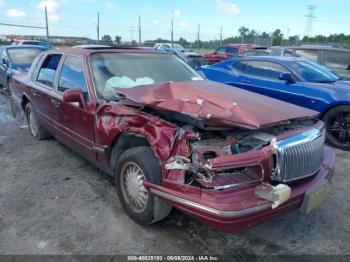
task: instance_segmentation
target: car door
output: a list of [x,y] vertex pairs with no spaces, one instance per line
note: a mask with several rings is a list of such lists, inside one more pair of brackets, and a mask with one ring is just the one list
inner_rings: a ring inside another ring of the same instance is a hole
[[61,134],[58,130],[59,116],[55,109],[55,102],[56,93],[54,89],[57,76],[57,70],[61,62],[62,54],[48,54],[39,61],[37,69],[34,73],[32,77],[32,85],[30,86],[29,95],[31,99],[32,108],[36,115],[40,123],[44,125],[47,130],[56,137],[61,138]]
[[236,82],[232,84],[244,89],[284,101],[302,106],[309,101],[309,98],[304,96],[305,89],[303,83],[296,78],[295,81],[291,82],[279,79],[281,73],[291,72],[284,66],[278,63],[267,61],[256,61],[247,61],[240,65],[235,65],[234,68],[240,68],[241,73]]
[[[70,138],[70,146],[87,158],[92,161],[96,162],[96,154],[94,148],[94,128],[95,118],[94,109],[91,105],[91,98],[88,90],[88,86],[84,68],[83,60],[80,56],[67,55],[64,59],[60,71],[57,84],[57,92],[58,96],[56,99],[56,109],[60,117],[60,123],[62,131]],[[81,106],[76,103],[63,102],[63,95],[65,91],[72,88],[78,88],[82,90],[84,97],[85,105]]]

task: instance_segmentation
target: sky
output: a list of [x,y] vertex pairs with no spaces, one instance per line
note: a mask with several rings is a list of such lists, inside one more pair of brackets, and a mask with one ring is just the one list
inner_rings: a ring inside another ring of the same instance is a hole
[[[142,40],[148,40],[162,38],[170,39],[170,27],[172,12],[174,17],[174,40],[182,37],[193,42],[197,36],[198,24],[200,24],[200,40],[212,40],[220,38],[220,26],[223,31],[223,38],[238,35],[238,29],[242,26],[261,32],[271,32],[278,28],[286,35],[297,35],[301,36],[305,35],[308,10],[306,6],[311,5],[316,6],[312,35],[321,34],[328,35],[334,33],[341,33],[350,34],[350,0],[296,0],[290,1],[272,0],[126,0],[0,0],[0,23],[9,23],[33,26],[45,26],[44,6],[48,8],[50,35],[81,36],[97,39],[96,32],[97,12],[100,12],[100,35],[109,34],[113,38],[117,35],[121,36],[123,41],[138,40],[138,17],[141,16],[142,32]],[[28,29],[4,26],[0,25],[0,35],[7,34],[25,34],[46,35],[43,29]]]

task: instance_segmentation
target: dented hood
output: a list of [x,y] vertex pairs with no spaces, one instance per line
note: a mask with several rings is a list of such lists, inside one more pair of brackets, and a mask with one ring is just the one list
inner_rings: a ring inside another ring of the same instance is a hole
[[278,100],[241,89],[210,81],[204,80],[203,81],[181,82],[167,82],[150,85],[139,86],[127,89],[115,88],[116,92],[124,95],[129,99],[156,109],[181,113],[203,121],[207,126],[230,126],[235,125],[250,128],[257,128],[270,126],[286,120],[310,118],[318,114],[317,112],[294,105]]

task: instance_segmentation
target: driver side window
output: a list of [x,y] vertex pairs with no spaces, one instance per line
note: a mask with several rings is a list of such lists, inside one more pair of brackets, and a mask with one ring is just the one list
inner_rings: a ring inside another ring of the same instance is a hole
[[85,100],[89,99],[88,98],[88,89],[86,79],[85,79],[83,63],[81,58],[73,56],[67,56],[61,69],[57,91],[63,93],[65,90],[73,88],[78,88],[82,90]]
[[282,73],[291,72],[283,66],[277,63],[265,61],[250,61],[247,66],[246,69],[246,74],[262,77],[270,78],[275,79],[279,79],[279,78]]

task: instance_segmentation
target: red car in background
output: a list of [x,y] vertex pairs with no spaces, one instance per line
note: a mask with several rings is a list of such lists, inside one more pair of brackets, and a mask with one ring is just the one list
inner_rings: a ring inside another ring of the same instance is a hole
[[217,48],[213,53],[205,54],[203,55],[203,59],[208,65],[214,64],[233,57],[239,55],[247,50],[248,50],[255,47],[255,45],[249,44],[230,44]]
[[172,206],[218,229],[230,232],[236,232],[264,222],[289,211],[300,208],[307,213],[322,201],[328,190],[328,186],[333,174],[335,153],[324,144],[324,124],[314,118],[316,112],[251,92],[202,79],[193,69],[170,53],[144,49],[86,48],[73,48],[44,52],[37,57],[27,75],[15,75],[10,82],[12,103],[25,112],[31,134],[39,140],[53,136],[74,150],[115,179],[119,198],[127,214],[141,225],[155,223],[168,215]]

